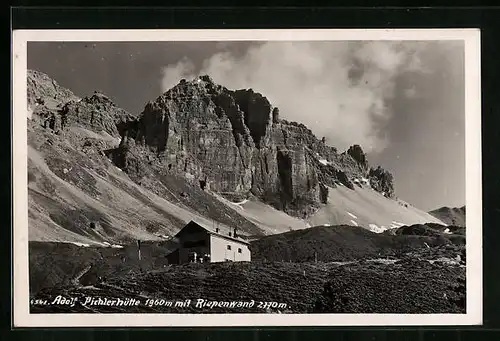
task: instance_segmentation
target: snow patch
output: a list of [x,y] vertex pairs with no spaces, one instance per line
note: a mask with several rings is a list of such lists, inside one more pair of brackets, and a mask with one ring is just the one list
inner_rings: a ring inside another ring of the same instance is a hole
[[349,221],[353,224],[353,225],[358,226],[358,223],[356,221],[352,220]]
[[394,221],[392,221],[391,226],[390,224],[389,229],[393,229],[401,227],[407,225],[405,224],[400,222]]
[[328,165],[328,161],[325,159],[320,159],[319,162],[324,165],[326,165],[324,166]]
[[123,248],[123,246],[122,245],[114,244],[110,246],[113,248]]
[[358,219],[356,218],[358,217],[353,214],[349,212],[347,212],[348,215],[355,219]]
[[446,234],[452,234],[452,232],[448,229],[450,228],[446,228],[443,232]]
[[31,120],[32,118],[33,111],[30,106],[28,106],[27,113],[27,118]]
[[115,166],[116,170],[120,171],[121,172],[122,172],[122,168],[121,170],[120,168]]
[[77,246],[84,247],[90,247],[90,245],[88,244],[76,242],[69,242]]
[[111,246],[111,244],[107,242],[105,242],[101,243],[107,246]]
[[369,224],[369,227],[370,231],[374,232],[375,233],[382,233],[385,229],[385,227],[383,226],[380,227],[375,224]]
[[323,224],[324,227],[328,227],[332,225],[329,224]]
[[392,221],[392,224],[400,226],[405,226],[406,224],[400,222],[394,221]]

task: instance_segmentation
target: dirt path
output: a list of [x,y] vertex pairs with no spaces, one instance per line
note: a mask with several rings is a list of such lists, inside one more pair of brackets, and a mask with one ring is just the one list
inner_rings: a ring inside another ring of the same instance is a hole
[[91,269],[92,265],[90,264],[88,265],[78,273],[72,281],[73,285],[80,287],[82,287],[82,285],[79,281],[82,276],[84,275]]

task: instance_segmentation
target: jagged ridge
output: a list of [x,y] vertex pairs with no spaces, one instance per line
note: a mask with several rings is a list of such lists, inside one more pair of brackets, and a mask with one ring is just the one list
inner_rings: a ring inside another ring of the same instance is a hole
[[338,154],[336,149],[325,144],[324,139],[320,140],[305,125],[280,119],[279,109],[272,106],[266,97],[249,89],[233,91],[214,83],[210,76],[202,76],[189,82],[184,80],[152,102],[147,104],[137,120],[130,123],[123,133],[122,143],[115,154],[120,166],[137,179],[144,176],[141,165],[145,157],[154,159],[157,170],[161,172],[165,170],[182,174],[193,181],[199,181],[212,190],[231,198],[242,198],[253,195],[281,210],[296,216],[307,217],[327,199],[327,186],[334,187],[342,184],[354,190],[356,186],[369,185],[389,198],[394,195],[392,175],[379,167],[374,169],[369,166],[364,153],[359,145],[352,146],[348,151]]

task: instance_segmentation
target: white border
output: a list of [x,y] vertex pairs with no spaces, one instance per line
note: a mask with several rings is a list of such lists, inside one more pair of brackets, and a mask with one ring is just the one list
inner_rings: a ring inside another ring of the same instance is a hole
[[[388,29],[294,30],[17,30],[13,32],[13,188],[13,229],[14,255],[13,278],[14,300],[13,307],[15,327],[91,327],[178,326],[354,326],[482,325],[482,215],[481,136],[480,29]],[[173,41],[187,41],[258,41],[393,40],[463,40],[465,47],[466,170],[467,298],[467,314],[462,314],[29,314],[28,256],[27,153],[27,124],[26,119],[27,97],[27,41]]]

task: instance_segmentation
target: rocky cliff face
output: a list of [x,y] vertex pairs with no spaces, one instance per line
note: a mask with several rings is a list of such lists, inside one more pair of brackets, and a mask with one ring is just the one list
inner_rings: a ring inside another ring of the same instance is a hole
[[78,100],[78,98],[69,90],[61,86],[54,80],[45,74],[35,70],[27,70],[27,93],[28,105],[33,107],[42,104],[48,104],[52,102],[56,104],[65,103],[70,100]]
[[[392,175],[380,168],[371,169],[360,146],[352,146],[346,153],[339,154],[336,149],[325,144],[324,140],[319,140],[305,125],[280,119],[279,109],[272,106],[264,96],[249,89],[232,91],[213,82],[209,76],[203,76],[189,82],[184,80],[152,102],[147,104],[138,119],[118,124],[119,133],[122,137],[120,145],[112,154],[113,161],[139,182],[150,169],[165,176],[181,174],[190,181],[236,201],[252,195],[294,216],[306,217],[328,199],[328,187],[343,185],[353,190],[357,186],[370,186],[389,197],[393,195]],[[116,133],[108,123],[97,120],[111,134]]]
[[27,75],[27,95],[29,110],[33,115],[31,115],[31,124],[38,125],[57,134],[64,133],[67,127],[73,126],[77,126],[88,129],[97,133],[104,132],[116,138],[120,138],[123,134],[126,123],[135,119],[133,115],[115,105],[106,95],[96,92],[92,95],[80,99],[69,90],[61,86],[54,80],[45,74],[41,72],[33,70],[28,70]]
[[65,130],[68,126],[79,126],[97,132],[104,132],[113,137],[120,137],[128,121],[134,120],[133,116],[124,110],[118,107],[104,95],[95,92],[92,96],[84,98],[80,100],[71,100],[63,104],[59,104],[56,110],[45,104],[45,102],[36,106],[34,111],[42,126],[51,130],[59,134]]

